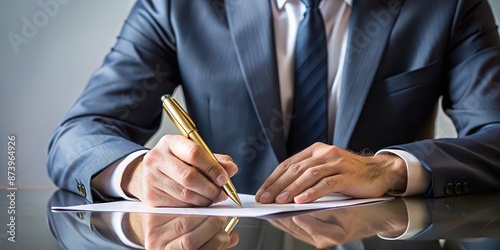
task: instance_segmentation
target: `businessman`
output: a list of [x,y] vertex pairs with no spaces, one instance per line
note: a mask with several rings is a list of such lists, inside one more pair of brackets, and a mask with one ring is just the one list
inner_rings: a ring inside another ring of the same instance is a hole
[[[220,188],[231,176],[238,192],[256,194],[256,201],[263,203],[306,203],[333,191],[356,197],[375,197],[388,193],[396,195],[424,195],[438,197],[500,190],[500,42],[494,18],[487,0],[302,0],[219,0],[193,1],[171,0],[139,0],[133,8],[113,48],[56,131],[49,146],[48,171],[55,183],[62,188],[78,193],[90,200],[139,199],[153,206],[204,206],[227,198]],[[150,150],[142,146],[159,127],[161,115],[160,96],[173,92],[178,85],[183,87],[188,111],[211,150],[218,153],[216,163],[194,143],[178,135],[166,135]],[[434,121],[438,99],[443,96],[443,109],[453,119],[459,138],[433,139]]]

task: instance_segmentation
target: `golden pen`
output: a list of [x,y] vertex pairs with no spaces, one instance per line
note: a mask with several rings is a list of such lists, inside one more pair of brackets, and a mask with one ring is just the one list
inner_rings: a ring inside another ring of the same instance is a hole
[[225,227],[224,229],[228,234],[231,233],[231,232],[239,221],[239,218],[237,217],[232,217],[228,222]]
[[[203,140],[197,131],[196,126],[192,120],[180,105],[169,95],[165,95],[161,97],[162,105],[164,109],[176,127],[178,128],[182,135],[190,139],[196,143],[204,148],[209,154],[215,162],[218,162],[214,155]],[[236,190],[233,184],[229,178],[227,183],[222,187],[223,191],[238,205],[242,208],[242,205]]]

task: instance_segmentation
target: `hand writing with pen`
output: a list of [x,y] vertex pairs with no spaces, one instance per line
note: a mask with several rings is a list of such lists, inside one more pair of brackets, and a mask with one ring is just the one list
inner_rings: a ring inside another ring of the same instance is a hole
[[233,231],[228,234],[224,229],[226,225],[227,217],[197,216],[187,216],[141,213],[128,213],[126,216],[130,233],[133,239],[138,243],[148,249],[204,249],[209,250],[230,248],[238,244],[239,240],[239,236],[237,232]]

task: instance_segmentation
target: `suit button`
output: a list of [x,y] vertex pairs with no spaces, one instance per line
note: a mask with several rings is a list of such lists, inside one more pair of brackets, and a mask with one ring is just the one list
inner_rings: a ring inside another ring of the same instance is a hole
[[468,181],[465,181],[462,188],[464,193],[468,193],[472,190],[470,190],[470,185]]
[[448,183],[447,185],[446,183],[445,189],[445,193],[448,195],[453,195],[454,189],[454,185],[452,183]]
[[82,195],[84,197],[86,197],[86,190],[84,185],[80,183],[77,185],[77,188],[81,196]]
[[462,194],[463,192],[463,190],[462,183],[457,183],[455,186],[455,193],[458,194]]

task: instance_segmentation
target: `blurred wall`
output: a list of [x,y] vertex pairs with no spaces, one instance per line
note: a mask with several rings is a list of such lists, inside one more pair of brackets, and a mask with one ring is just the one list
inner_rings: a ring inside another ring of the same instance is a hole
[[[16,153],[17,172],[16,181],[17,186],[54,186],[46,174],[45,162],[48,142],[55,128],[61,121],[66,112],[83,89],[90,76],[100,65],[105,55],[112,46],[129,11],[133,4],[134,0],[1,0],[0,5],[0,113],[1,121],[0,136],[0,186],[7,186],[7,137],[14,134],[17,138]],[[456,135],[454,128],[446,117],[440,115],[436,132],[437,137],[452,137]],[[178,133],[165,118],[161,129],[157,134]],[[498,17],[500,14],[500,0],[490,0]],[[147,145],[153,146],[159,137],[155,137]],[[15,39],[19,42],[16,46],[12,46],[10,39]],[[58,3],[48,7],[42,3]],[[15,36],[20,36],[25,32],[25,40]],[[178,92],[176,98],[181,98]],[[30,26],[23,30],[23,26]]]

